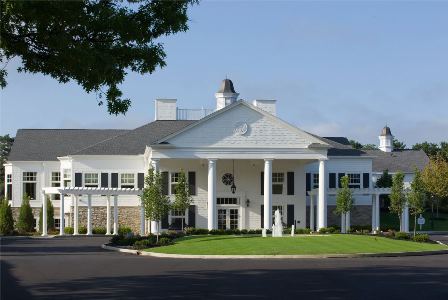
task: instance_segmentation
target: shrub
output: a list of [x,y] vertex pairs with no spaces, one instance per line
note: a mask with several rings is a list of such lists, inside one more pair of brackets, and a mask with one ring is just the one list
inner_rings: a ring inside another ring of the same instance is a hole
[[29,201],[30,201],[30,197],[29,196],[25,194],[23,198],[22,204],[20,208],[18,220],[17,224],[17,228],[20,233],[24,233],[34,231],[33,225],[34,221],[34,217],[32,211]]
[[74,228],[72,227],[65,227],[64,229],[64,233],[67,234],[73,234],[74,232]]
[[248,230],[247,229],[243,229],[239,232],[242,234],[247,234],[248,232]]
[[339,233],[339,231],[336,227],[332,226],[333,227],[324,227],[319,229],[319,233],[322,234],[326,234]]
[[134,242],[133,248],[139,250],[137,249],[142,249],[154,247],[156,242],[151,239],[145,239],[143,240],[138,240]]
[[87,234],[87,227],[83,226],[80,226],[78,229],[78,233],[81,234]]
[[8,235],[13,234],[14,228],[14,222],[11,208],[7,200],[3,198],[4,199],[0,199],[0,235]]
[[414,238],[413,236],[413,241],[422,243],[426,243],[430,242],[430,239],[428,234],[417,234]]
[[394,238],[400,240],[409,240],[410,238],[409,234],[405,232],[396,232]]
[[106,234],[106,228],[104,227],[96,227],[92,229],[92,233],[95,234]]
[[189,227],[184,229],[186,235],[202,235],[207,234],[210,232],[206,229],[204,229],[198,228]]
[[163,238],[160,238],[157,244],[159,246],[166,246],[174,244],[174,242],[170,239],[166,237],[161,237]]
[[119,235],[121,235],[125,236],[126,234],[130,234],[132,233],[132,229],[130,227],[122,226],[124,227],[119,227],[118,232]]
[[296,230],[295,228],[295,233],[298,234],[309,234],[311,233],[311,229],[309,228],[297,228]]
[[250,231],[249,229],[247,233],[250,234],[262,234],[262,229],[251,229]]

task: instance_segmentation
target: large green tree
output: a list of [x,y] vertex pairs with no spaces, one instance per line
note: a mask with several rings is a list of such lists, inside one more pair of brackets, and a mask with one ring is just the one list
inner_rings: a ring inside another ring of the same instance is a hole
[[[173,208],[179,211],[184,212],[188,209],[192,202],[192,198],[189,193],[189,187],[185,173],[182,169],[179,173],[178,183],[177,184],[175,192],[175,200],[173,204]],[[182,229],[183,231],[184,223],[184,219],[182,219]]]
[[393,181],[391,189],[389,210],[393,213],[397,214],[400,221],[400,230],[403,231],[402,225],[402,214],[406,204],[406,196],[404,188],[404,174],[401,172],[397,172],[393,177]]
[[402,150],[406,149],[406,145],[405,143],[398,140],[394,138],[393,141],[393,149],[394,151],[398,150]]
[[17,228],[20,233],[24,233],[34,231],[33,225],[34,221],[34,218],[31,206],[30,205],[30,198],[26,193],[23,197],[22,203],[20,208],[19,213],[17,224]]
[[9,235],[13,233],[14,229],[14,221],[13,219],[12,210],[8,202],[5,198],[0,198],[0,235]]
[[423,150],[430,158],[434,158],[438,157],[446,161],[448,161],[448,142],[441,142],[440,144],[427,142],[426,141],[424,142],[415,144],[412,147],[413,150]]
[[377,187],[380,188],[389,188],[392,186],[393,180],[392,175],[389,174],[388,170],[384,170],[381,176],[377,179],[376,184]]
[[12,138],[8,135],[3,135],[5,136],[0,136],[0,197],[4,196],[4,191],[5,191],[4,187],[5,177],[5,170],[3,165],[5,164],[13,143],[14,139],[15,138]]
[[159,226],[160,222],[164,216],[168,214],[171,207],[171,204],[168,196],[164,195],[162,192],[162,180],[160,172],[156,172],[152,168],[148,170],[148,174],[145,178],[145,186],[142,193],[141,199],[145,212],[145,217],[150,219],[152,221],[156,221],[157,227],[157,243],[160,229]]
[[129,99],[123,98],[119,86],[124,80],[128,71],[144,74],[152,73],[158,68],[164,68],[166,55],[161,38],[180,32],[186,31],[188,27],[187,8],[198,0],[178,0],[174,1],[152,0],[130,0],[126,1],[98,0],[72,1],[27,1],[1,0],[0,5],[0,34],[1,38],[0,49],[0,60],[3,64],[0,74],[0,86],[5,88],[7,73],[4,66],[13,58],[18,56],[20,65],[18,72],[41,73],[52,77],[62,83],[74,81],[81,85],[86,92],[96,92],[99,97],[98,105],[102,105],[105,98],[109,113],[113,114],[126,113],[132,103]]
[[[54,220],[54,208],[50,199],[50,197],[48,197],[46,198],[47,204],[47,230],[53,230],[55,229]],[[39,224],[39,228],[42,233],[43,230],[42,224],[43,216],[43,206],[42,206],[40,211]]]
[[409,213],[414,216],[414,227],[413,231],[416,236],[417,216],[423,213],[425,204],[426,194],[422,177],[421,171],[415,168],[414,178],[411,184],[409,194],[408,192]]
[[353,197],[352,192],[349,187],[349,177],[346,175],[340,179],[341,184],[341,188],[338,189],[336,199],[336,213],[341,215],[341,232],[346,233],[349,228],[346,228],[348,214],[353,207]]
[[422,178],[426,191],[430,193],[435,199],[435,201],[431,196],[432,205],[435,202],[437,210],[437,217],[438,215],[440,202],[448,199],[448,162],[440,154],[432,159],[431,157],[429,164],[425,166],[422,172]]

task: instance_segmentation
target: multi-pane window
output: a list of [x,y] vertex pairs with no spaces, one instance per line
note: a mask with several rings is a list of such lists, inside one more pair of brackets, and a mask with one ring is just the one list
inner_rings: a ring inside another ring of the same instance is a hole
[[352,188],[360,188],[361,184],[361,174],[359,173],[350,173],[348,174],[347,174],[349,178],[349,187]]
[[171,194],[175,194],[176,193],[176,189],[179,181],[179,177],[180,173],[176,172],[172,172],[170,175],[171,185]]
[[12,200],[12,174],[7,174],[6,177],[6,194],[7,200]]
[[313,176],[313,180],[312,184],[314,190],[315,189],[319,187],[319,175],[318,173],[314,173]]
[[173,229],[179,230],[183,228],[181,227],[185,227],[186,222],[185,221],[185,211],[179,210],[172,210],[171,213],[171,226],[169,226]]
[[69,169],[64,169],[63,171],[63,175],[64,187],[72,186],[71,185],[71,179],[72,181],[71,174],[71,170]]
[[98,187],[98,173],[85,173],[84,176],[84,186],[87,187]]
[[[60,184],[61,176],[60,172],[52,172],[51,175],[51,186],[54,187],[60,187]],[[52,200],[60,200],[60,194],[53,194],[52,196]]]
[[37,176],[37,172],[23,172],[23,193],[30,197],[31,200],[36,200],[36,194]]
[[275,194],[282,194],[283,192],[284,174],[285,173],[272,173],[272,193]]
[[54,221],[54,223],[55,229],[59,229],[60,227],[60,219],[59,218],[55,218]]
[[217,198],[217,204],[220,205],[233,205],[231,204],[237,205],[238,203],[238,198],[230,197],[231,198],[227,198],[219,197],[221,198]]
[[276,223],[275,222],[275,211],[278,209],[280,213],[281,217],[281,221],[283,224],[283,206],[272,206],[272,224]]
[[135,186],[135,177],[133,173],[124,173],[122,174],[121,175],[121,188],[134,188]]

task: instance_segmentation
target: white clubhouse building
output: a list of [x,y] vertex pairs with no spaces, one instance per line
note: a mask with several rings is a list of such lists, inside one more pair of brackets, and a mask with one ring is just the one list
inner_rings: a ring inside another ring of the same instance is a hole
[[[423,168],[428,159],[424,152],[410,150],[392,151],[392,134],[386,126],[380,136],[379,150],[354,150],[345,137],[320,137],[302,130],[276,117],[276,100],[255,100],[250,103],[239,99],[231,81],[225,79],[216,95],[216,109],[179,109],[175,99],[155,99],[155,121],[132,130],[60,129],[24,129],[18,130],[5,170],[5,192],[16,216],[25,193],[30,196],[37,224],[44,197],[51,197],[55,210],[56,225],[63,234],[64,225],[74,227],[75,235],[81,226],[86,226],[89,235],[94,227],[107,227],[107,233],[117,233],[119,225],[131,227],[135,232],[148,233],[151,225],[142,212],[139,196],[144,184],[144,177],[150,167],[161,172],[163,180],[163,192],[172,197],[180,169],[186,172],[194,204],[185,212],[173,211],[161,221],[162,229],[177,228],[182,218],[188,226],[212,229],[248,229],[271,228],[273,212],[279,208],[285,226],[310,227],[314,230],[341,222],[333,212],[339,179],[348,174],[355,197],[355,207],[351,214],[351,224],[370,225],[376,231],[380,225],[380,194],[388,194],[390,189],[375,188],[376,179],[387,168],[390,173],[405,171],[407,184],[411,181],[413,168]],[[402,227],[408,231],[408,214],[405,210]]]

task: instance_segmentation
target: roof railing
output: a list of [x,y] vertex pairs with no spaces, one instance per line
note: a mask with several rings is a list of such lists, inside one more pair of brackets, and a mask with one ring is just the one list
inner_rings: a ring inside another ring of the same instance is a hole
[[203,108],[199,109],[181,109],[177,108],[177,120],[199,120],[214,112],[214,110],[212,109],[207,109]]

